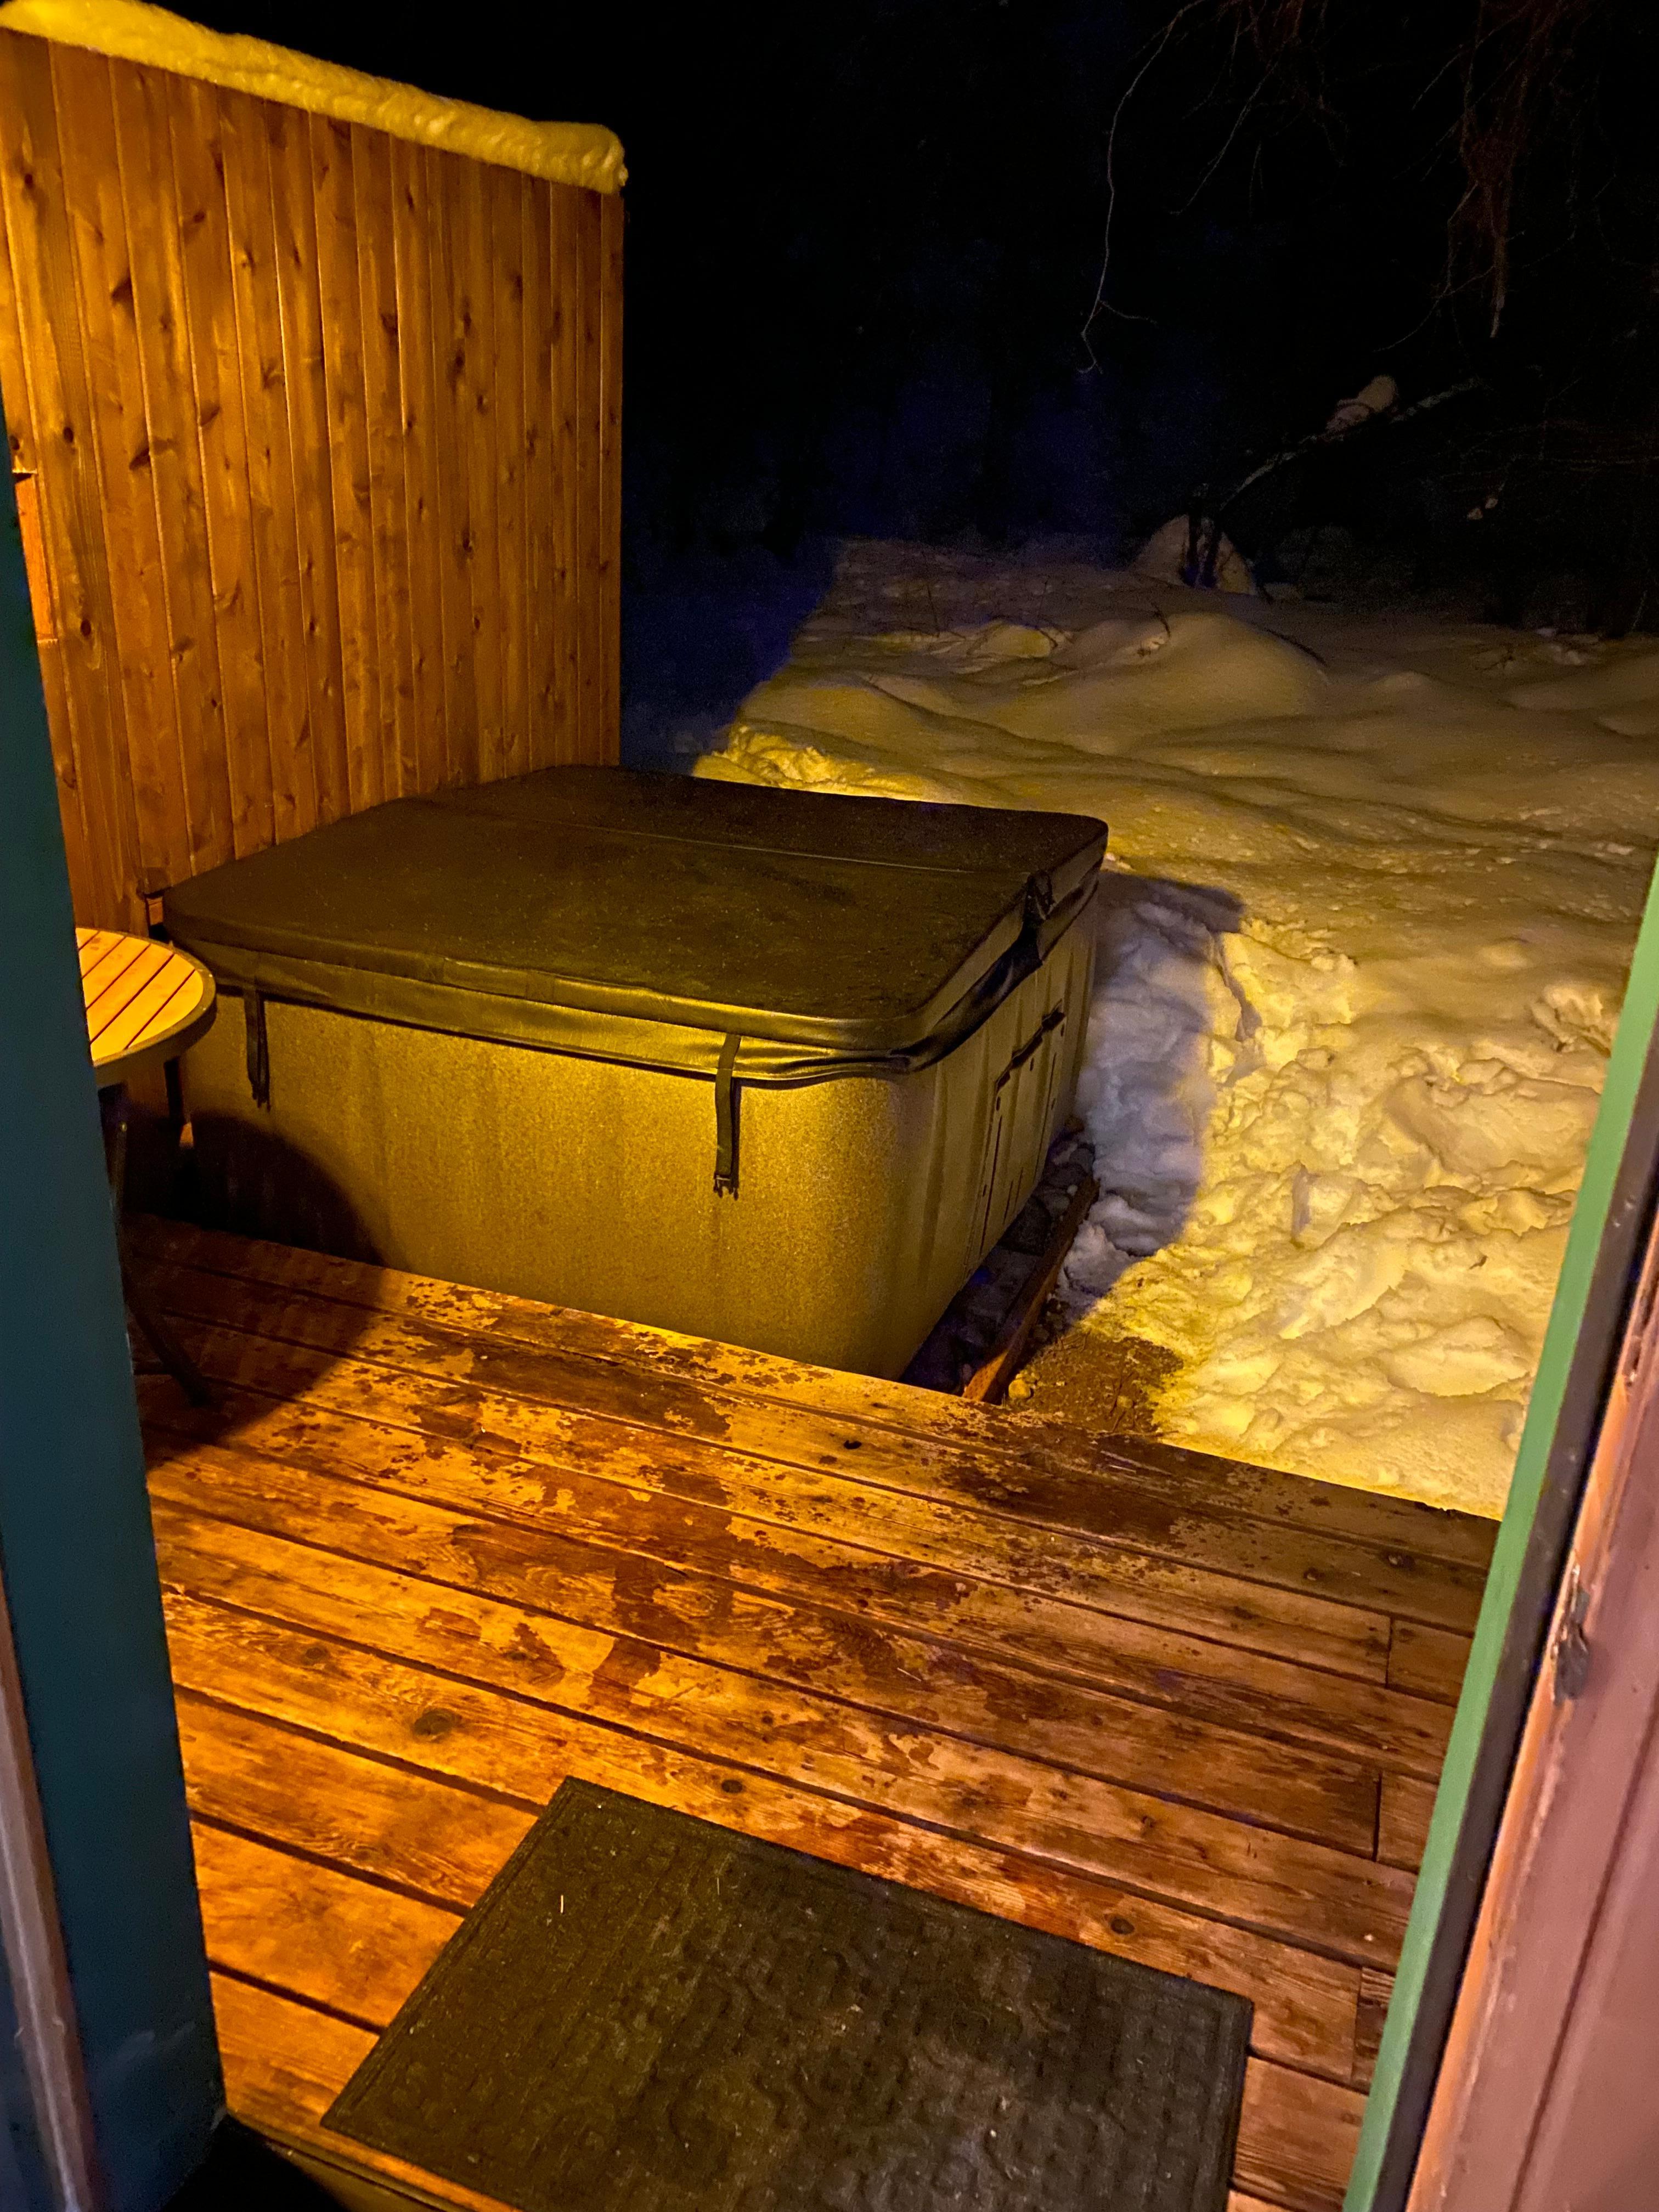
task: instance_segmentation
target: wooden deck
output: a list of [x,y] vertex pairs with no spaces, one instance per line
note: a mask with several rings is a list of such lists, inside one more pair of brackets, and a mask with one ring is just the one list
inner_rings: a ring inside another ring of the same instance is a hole
[[1332,2212],[1340,2203],[1493,1532],[1489,1523],[1150,1445],[1097,1442],[1024,1416],[477,1291],[155,1222],[132,1230],[157,1299],[223,1395],[216,1413],[196,1413],[166,1377],[142,1376],[154,1508],[206,1923],[233,2109],[289,2144],[345,2152],[318,2118],[564,1776],[577,1775],[1243,1993],[1256,2008],[1232,2212]]

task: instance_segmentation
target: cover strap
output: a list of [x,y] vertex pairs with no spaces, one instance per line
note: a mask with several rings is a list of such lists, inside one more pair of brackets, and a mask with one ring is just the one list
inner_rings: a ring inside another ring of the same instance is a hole
[[268,1109],[270,1102],[269,1051],[264,995],[257,985],[246,985],[242,989],[245,1024],[246,1073],[253,1101],[258,1107]]
[[726,1035],[720,1054],[715,1079],[716,1137],[717,1146],[714,1186],[717,1194],[737,1196],[738,1184],[735,1064],[743,1040],[738,1032]]

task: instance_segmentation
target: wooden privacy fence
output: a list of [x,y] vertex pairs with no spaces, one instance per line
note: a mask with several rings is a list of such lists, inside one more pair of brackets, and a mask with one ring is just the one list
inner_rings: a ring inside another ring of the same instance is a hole
[[82,925],[143,927],[145,894],[381,799],[617,755],[621,199],[183,73],[6,28],[0,16],[0,366],[77,916]]

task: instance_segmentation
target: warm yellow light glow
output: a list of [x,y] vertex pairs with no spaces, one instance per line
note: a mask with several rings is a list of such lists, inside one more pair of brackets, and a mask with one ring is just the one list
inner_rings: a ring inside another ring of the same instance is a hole
[[155,67],[557,182],[614,194],[626,178],[622,145],[613,132],[599,125],[535,122],[449,100],[303,56],[249,37],[216,33],[141,0],[13,0],[0,8],[0,27]]

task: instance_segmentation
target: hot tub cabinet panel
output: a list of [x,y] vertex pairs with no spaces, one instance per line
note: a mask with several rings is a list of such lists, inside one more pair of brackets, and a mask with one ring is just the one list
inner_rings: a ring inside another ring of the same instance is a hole
[[173,934],[215,968],[223,994],[221,1019],[185,1066],[200,1185],[213,1219],[243,1231],[855,1370],[896,1375],[1027,1197],[1070,1106],[1083,1046],[1092,965],[1091,902],[1104,831],[1084,818],[820,798],[611,771],[557,770],[444,799],[401,802],[181,886],[167,902]]

